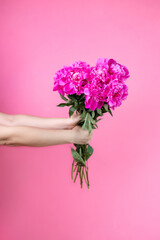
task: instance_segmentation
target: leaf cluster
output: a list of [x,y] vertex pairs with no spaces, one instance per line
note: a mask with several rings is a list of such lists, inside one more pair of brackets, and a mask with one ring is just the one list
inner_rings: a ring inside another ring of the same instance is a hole
[[78,95],[74,94],[70,95],[67,95],[67,97],[65,97],[61,94],[60,93],[61,98],[65,101],[65,103],[61,103],[58,105],[57,106],[59,107],[70,106],[69,111],[69,116],[71,117],[75,111],[80,113],[81,115],[81,120],[78,125],[79,125],[84,129],[89,131],[89,133],[94,129],[98,128],[97,123],[97,122],[101,120],[104,113],[108,112],[113,116],[112,112],[108,104],[106,103],[103,105],[101,109],[96,109],[93,111],[90,109],[86,109],[85,106],[85,96],[84,94]]
[[[108,112],[112,117],[113,115],[110,108],[108,104],[106,103],[100,108],[102,109],[96,109],[93,111],[90,109],[86,109],[85,106],[85,96],[84,94],[78,95],[74,94],[70,95],[67,95],[67,97],[65,97],[61,94],[60,93],[61,98],[66,102],[58,104],[57,106],[60,107],[69,106],[69,116],[71,117],[75,111],[81,114],[81,119],[78,124],[80,126],[84,129],[89,131],[90,134],[93,128],[94,129],[98,128],[97,122],[101,120],[103,116],[104,113]],[[71,149],[73,160],[71,174],[72,180],[73,178],[73,173],[76,172],[75,178],[74,179],[74,183],[79,173],[80,182],[82,188],[83,178],[84,178],[88,188],[89,188],[88,167],[88,160],[91,156],[92,155],[94,150],[93,149],[89,144],[85,145],[81,145],[75,144],[73,145],[77,148],[76,149],[72,148]]]
[[[88,161],[87,161],[91,155],[92,155],[94,150],[93,149],[89,144],[85,145],[81,145],[75,144],[73,145],[76,147],[76,151],[74,148],[71,148],[71,149],[73,160],[71,172],[71,177],[73,180],[73,173],[76,172],[74,180],[74,183],[76,180],[79,173],[79,175],[81,187],[82,189],[83,181],[83,177],[85,181],[88,188],[89,188],[89,184],[88,169]],[[87,166],[86,164],[87,162]]]

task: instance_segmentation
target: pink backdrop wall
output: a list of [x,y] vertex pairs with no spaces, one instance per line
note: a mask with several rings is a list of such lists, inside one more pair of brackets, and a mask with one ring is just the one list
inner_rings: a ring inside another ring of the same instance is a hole
[[127,101],[113,112],[113,118],[107,113],[99,124],[99,129],[94,131],[91,143],[95,150],[93,157],[89,161],[90,190],[85,186],[81,190],[79,182],[73,183],[70,174],[72,159],[70,149],[71,145],[66,145],[37,148],[0,146],[0,240],[7,240],[76,240],[129,240],[160,240],[160,150],[159,146],[160,138],[160,130],[159,126],[160,118],[160,101],[159,96],[160,82],[159,75],[160,29],[160,2],[155,0],[147,0],[133,1],[119,0],[107,1],[103,0],[87,1],[62,0],[58,1],[40,1],[0,0],[0,25],[1,29],[0,46],[1,55],[0,64],[0,111],[12,114],[24,113],[47,117],[67,117],[68,109],[57,108],[56,105],[61,101],[57,92],[52,92],[54,73],[60,68],[77,60],[82,60],[94,65],[98,57],[113,58],[128,67],[131,76],[128,80],[129,94]]

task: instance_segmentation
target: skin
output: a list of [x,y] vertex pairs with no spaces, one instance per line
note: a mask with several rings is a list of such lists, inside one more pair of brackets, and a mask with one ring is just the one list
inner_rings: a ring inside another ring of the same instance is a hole
[[4,113],[0,113],[0,145],[17,146],[24,146],[39,147],[55,145],[62,144],[74,143],[79,144],[87,144],[90,142],[93,132],[93,130],[90,135],[88,131],[83,129],[76,124],[81,120],[80,115],[75,113],[72,117],[68,118],[49,118],[39,117],[31,115],[20,114],[12,115]]

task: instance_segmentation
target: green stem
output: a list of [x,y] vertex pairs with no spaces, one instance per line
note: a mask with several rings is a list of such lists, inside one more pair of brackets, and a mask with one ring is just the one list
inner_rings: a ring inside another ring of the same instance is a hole
[[71,177],[73,181],[73,172],[74,162],[74,158],[73,160],[71,172]]

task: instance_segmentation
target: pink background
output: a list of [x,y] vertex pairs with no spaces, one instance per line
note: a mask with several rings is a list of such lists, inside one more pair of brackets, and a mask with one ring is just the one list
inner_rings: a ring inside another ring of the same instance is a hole
[[103,121],[99,122],[99,129],[94,131],[91,143],[95,151],[89,162],[90,191],[86,186],[81,190],[79,182],[73,183],[70,174],[72,159],[70,149],[71,145],[63,145],[39,148],[0,146],[0,240],[7,240],[99,240],[160,240],[160,144],[160,115],[159,111],[160,107],[159,91],[160,87],[159,71],[160,35],[160,2],[155,0],[128,1],[124,0],[107,1],[103,0],[88,1],[62,0],[57,1],[19,0],[0,0],[0,22],[1,26],[0,49],[1,55],[0,66],[0,111],[12,114],[23,113],[46,117],[68,117],[68,108],[64,109],[55,106],[62,101],[57,92],[53,92],[53,75],[60,68],[77,60],[82,60],[94,65],[98,57],[113,58],[120,63],[127,66],[131,76],[128,80],[129,94],[128,99],[118,108],[113,113],[113,119],[108,113],[104,116]]

